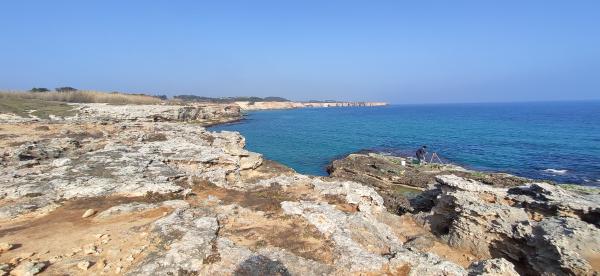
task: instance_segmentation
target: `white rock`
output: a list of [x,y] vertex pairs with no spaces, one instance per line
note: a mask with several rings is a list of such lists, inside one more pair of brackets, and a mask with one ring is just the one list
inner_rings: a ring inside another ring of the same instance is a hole
[[89,255],[98,253],[98,250],[96,246],[92,244],[89,244],[83,248],[84,254]]
[[87,218],[92,216],[97,212],[93,209],[90,209],[86,210],[82,216],[82,218]]
[[81,269],[82,270],[89,270],[87,269],[91,266],[91,262],[86,260],[82,261],[81,261],[77,263],[77,267]]
[[32,262],[28,261],[20,264],[14,269],[10,272],[12,274],[10,275],[19,276],[31,276],[39,273],[43,270],[46,265],[45,263],[41,262]]
[[5,252],[11,250],[14,246],[13,244],[7,243],[0,243],[0,252]]

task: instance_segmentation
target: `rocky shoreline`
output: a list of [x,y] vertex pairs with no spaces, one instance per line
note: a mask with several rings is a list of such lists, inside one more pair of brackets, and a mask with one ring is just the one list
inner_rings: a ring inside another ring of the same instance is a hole
[[[414,217],[417,222],[453,248],[461,248],[481,258],[500,257],[513,263],[520,275],[594,275],[598,273],[599,242],[598,231],[600,224],[600,193],[597,189],[569,191],[559,186],[501,173],[487,173],[468,170],[452,164],[432,164],[420,165],[412,164],[409,159],[377,153],[367,152],[354,154],[332,162],[328,169],[330,176],[335,179],[359,182],[372,187],[381,195],[388,211],[404,216]],[[424,191],[415,195],[414,189]]]
[[379,107],[389,105],[384,102],[294,102],[290,101],[286,102],[255,102],[239,101],[235,103],[243,110],[249,110],[247,111],[256,110],[285,109],[308,108],[318,108],[341,107]]
[[487,176],[453,168],[405,168],[396,160],[377,155],[351,156],[332,164],[330,177],[306,176],[246,150],[244,137],[234,132],[208,132],[203,126],[241,119],[241,109],[238,105],[151,106],[83,104],[77,106],[77,115],[67,118],[52,117],[48,120],[4,116],[0,130],[0,275],[68,274],[73,275],[196,275],[582,275],[597,275],[600,270],[600,198],[599,194],[568,190],[545,183],[534,183],[501,175]]

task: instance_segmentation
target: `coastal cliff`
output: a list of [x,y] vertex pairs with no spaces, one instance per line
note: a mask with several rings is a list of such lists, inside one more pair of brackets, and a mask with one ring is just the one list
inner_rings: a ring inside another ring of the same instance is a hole
[[[599,272],[600,224],[600,202],[598,194],[566,190],[554,185],[496,178],[490,185],[483,177],[451,169],[442,174],[422,169],[403,174],[399,161],[380,156],[358,157],[333,166],[331,178],[303,175],[245,149],[245,139],[238,132],[209,132],[203,126],[240,119],[241,105],[128,105],[74,104],[73,115],[45,119],[4,115],[0,127],[0,274],[27,275],[40,274],[55,275],[125,274],[132,275],[382,275],[512,275],[525,274],[558,275],[592,275]],[[406,194],[387,191],[395,184],[407,185],[416,194],[406,199],[406,205],[391,205],[390,195],[399,200]]]
[[258,102],[240,101],[234,102],[243,110],[257,110],[280,109],[309,108],[341,107],[370,107],[385,106],[388,104],[384,102],[293,102],[289,101],[281,102],[272,101]]

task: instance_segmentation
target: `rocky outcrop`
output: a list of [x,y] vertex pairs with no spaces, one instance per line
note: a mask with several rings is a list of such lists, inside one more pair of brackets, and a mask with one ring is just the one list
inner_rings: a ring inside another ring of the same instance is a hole
[[101,104],[77,104],[77,116],[72,119],[79,120],[96,121],[100,120],[115,121],[141,121],[145,122],[160,121],[170,121],[196,122],[206,125],[228,122],[241,119],[240,107],[234,104],[210,104],[180,105],[128,105],[125,107],[117,105]]
[[447,241],[450,246],[464,249],[482,258],[501,257],[513,262],[517,270],[525,274],[560,275],[591,275],[598,272],[598,256],[600,256],[600,231],[596,225],[597,221],[590,219],[600,209],[600,200],[599,196],[579,195],[545,183],[534,183],[510,189],[487,186],[479,182],[452,175],[444,175],[436,177],[441,188],[431,212],[419,214],[426,225],[435,233]]
[[[517,177],[505,174],[473,172],[452,164],[438,164],[416,165],[408,158],[394,156],[371,152],[363,152],[349,155],[341,159],[335,160],[328,166],[327,171],[332,178],[356,181],[374,187],[379,194],[384,198],[386,207],[391,211],[400,214],[425,210],[431,207],[432,194],[429,190],[436,183],[435,176],[453,174],[476,179],[488,185],[499,187],[512,187],[526,183],[527,179]],[[421,193],[424,189],[428,192]]]
[[[18,147],[13,152],[13,161],[0,170],[0,184],[3,198],[25,202],[29,209],[21,209],[22,213],[32,208],[39,209],[63,199],[82,197],[115,196],[143,196],[148,193],[169,194],[183,191],[184,187],[175,183],[174,180],[190,175],[206,179],[218,185],[227,186],[229,182],[238,182],[240,171],[257,168],[262,162],[261,155],[244,150],[244,139],[237,133],[225,132],[217,134],[211,134],[201,128],[190,125],[163,123],[152,125],[150,129],[124,124],[120,125],[115,132],[102,137],[100,141],[78,142],[79,147],[68,148],[74,143],[70,140],[61,140],[39,141]],[[89,152],[78,150],[82,144],[89,148],[93,142],[103,144],[102,148]],[[0,214],[11,217],[16,215],[21,211],[13,205],[10,212],[0,206]],[[166,139],[152,140],[140,139],[147,136],[146,131],[150,131],[154,135],[161,134]],[[207,140],[198,139],[209,135],[213,138]]]
[[[318,177],[299,174],[245,149],[245,138],[236,132],[211,132],[198,125],[179,122],[191,120],[204,124],[214,119],[200,114],[217,114],[213,109],[200,111],[157,107],[152,111],[139,106],[121,106],[85,105],[80,116],[70,120],[53,122],[3,123],[0,129],[0,226],[0,272],[57,275],[97,275],[101,274],[156,275],[512,275],[517,274],[588,275],[598,272],[598,196],[567,191],[545,183],[535,183],[518,186],[496,183],[491,185],[449,174],[463,172],[421,167],[402,166],[395,158],[377,156],[357,157],[355,165],[344,163],[331,172],[334,177]],[[419,199],[406,197],[405,212],[401,217],[391,195],[406,195],[406,192],[387,193],[406,179],[426,179],[426,185],[418,185]]]
[[513,264],[504,259],[492,259],[474,263],[471,267],[470,266],[471,271],[469,275],[494,276],[507,276],[518,275],[514,268]]
[[[464,257],[457,265],[453,250],[427,234],[429,247],[404,244],[425,232],[412,223],[407,227],[402,221],[413,219],[395,216],[386,210],[382,197],[371,187],[354,182],[306,176],[281,168],[245,149],[245,138],[234,132],[210,132],[196,125],[140,119],[124,120],[120,117],[110,121],[75,121],[27,128],[11,125],[1,126],[15,135],[11,141],[3,141],[3,162],[0,168],[0,242],[19,245],[0,254],[0,261],[8,271],[35,266],[29,264],[46,264],[43,273],[53,274],[104,273],[143,275],[195,273],[209,275],[249,274],[338,275],[353,273],[433,274],[467,275],[469,263]],[[68,240],[63,234],[69,232]]]

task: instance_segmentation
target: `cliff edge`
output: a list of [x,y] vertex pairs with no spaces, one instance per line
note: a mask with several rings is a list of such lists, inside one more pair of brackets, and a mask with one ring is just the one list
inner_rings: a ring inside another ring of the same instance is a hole
[[293,102],[289,101],[281,102],[272,101],[258,102],[240,101],[234,102],[243,110],[257,110],[280,109],[310,108],[344,107],[374,107],[385,106],[388,104],[384,102]]

